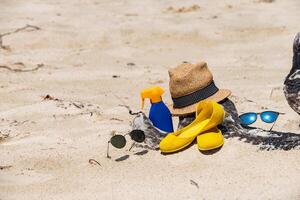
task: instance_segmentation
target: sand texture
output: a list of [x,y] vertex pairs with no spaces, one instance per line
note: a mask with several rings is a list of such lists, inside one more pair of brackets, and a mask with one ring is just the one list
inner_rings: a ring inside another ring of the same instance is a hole
[[[126,199],[131,200],[152,199],[229,199],[278,199],[295,200],[300,199],[300,150],[261,150],[260,146],[234,138],[227,138],[224,145],[218,152],[203,154],[194,145],[182,152],[165,156],[156,151],[135,147],[129,151],[132,142],[128,138],[128,143],[124,149],[110,148],[111,159],[106,158],[107,142],[113,133],[124,134],[130,132],[132,117],[123,105],[128,105],[133,111],[139,111],[141,103],[139,93],[141,89],[160,84],[166,91],[163,101],[170,102],[168,70],[184,61],[195,62],[205,59],[213,73],[216,84],[221,88],[231,89],[233,95],[229,98],[235,103],[239,112],[271,110],[283,112],[274,127],[275,131],[300,134],[300,117],[288,105],[283,92],[283,82],[291,67],[292,61],[292,44],[295,34],[300,31],[300,0],[225,0],[189,0],[185,1],[155,0],[72,0],[68,1],[48,0],[0,0],[0,196],[0,200],[101,199]],[[254,126],[268,130],[271,125],[258,122]],[[146,112],[150,107],[147,101]]]

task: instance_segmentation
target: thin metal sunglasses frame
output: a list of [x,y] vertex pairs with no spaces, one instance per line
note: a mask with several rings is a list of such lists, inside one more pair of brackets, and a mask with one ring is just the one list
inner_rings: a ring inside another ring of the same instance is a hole
[[[109,154],[109,147],[111,143],[112,138],[116,136],[120,136],[118,137],[122,136],[124,138],[125,142],[124,146],[119,148],[119,149],[124,148],[126,145],[127,141],[125,137],[125,136],[130,135],[131,139],[134,141],[130,148],[129,147],[129,151],[134,147],[136,143],[140,143],[144,141],[145,140],[145,136],[144,131],[140,130],[134,130],[130,132],[123,135],[119,134],[113,135],[108,142],[107,147],[107,153],[106,157],[110,159],[112,157]],[[139,131],[143,132],[144,135],[141,137],[143,137],[142,141],[138,141],[134,139],[135,138],[131,135],[133,132],[134,131]],[[112,147],[113,145],[116,149],[117,148],[119,147],[115,147],[113,144]]]

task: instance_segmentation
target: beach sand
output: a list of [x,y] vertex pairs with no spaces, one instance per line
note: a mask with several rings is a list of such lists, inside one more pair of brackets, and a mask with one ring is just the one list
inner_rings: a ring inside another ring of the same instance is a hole
[[[124,0],[120,1],[96,0],[51,1],[47,0],[0,0],[0,34],[17,31],[11,34],[2,36],[2,45],[0,51],[0,159],[0,200],[28,199],[211,199],[300,199],[300,150],[261,151],[258,146],[234,139],[226,139],[223,147],[217,152],[206,155],[198,151],[195,145],[181,152],[166,156],[157,151],[146,151],[140,148],[129,150],[131,142],[123,149],[110,148],[111,159],[106,158],[107,142],[113,132],[124,134],[131,130],[130,123],[133,118],[121,104],[129,105],[135,111],[140,109],[139,91],[155,84],[165,88],[164,101],[169,103],[171,99],[168,90],[168,69],[184,61],[195,62],[205,59],[213,73],[216,84],[221,88],[232,89],[232,98],[240,112],[274,110],[286,113],[280,117],[273,130],[300,134],[300,118],[287,104],[282,89],[284,79],[292,65],[292,43],[294,36],[299,30],[300,2],[296,0],[266,2],[257,0],[195,1]],[[268,129],[271,125],[258,123],[257,127]],[[89,159],[96,159],[102,166],[89,163]]]

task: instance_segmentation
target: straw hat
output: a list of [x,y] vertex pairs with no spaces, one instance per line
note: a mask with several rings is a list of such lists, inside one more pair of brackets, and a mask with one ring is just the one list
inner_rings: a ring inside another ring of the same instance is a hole
[[195,107],[198,102],[205,99],[214,100],[218,103],[228,97],[231,93],[231,91],[226,89],[218,89],[215,84],[213,78],[212,74],[208,68],[206,62],[201,61],[195,64],[187,63],[181,64],[174,68],[169,70],[169,75],[170,79],[169,83],[169,87],[173,103],[170,107],[171,113],[175,116],[180,116],[190,114],[195,112]]

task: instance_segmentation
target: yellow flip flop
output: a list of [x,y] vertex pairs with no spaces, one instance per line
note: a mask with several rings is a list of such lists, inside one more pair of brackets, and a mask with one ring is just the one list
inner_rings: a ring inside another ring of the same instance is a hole
[[160,143],[160,148],[161,152],[166,153],[170,153],[175,152],[181,150],[191,144],[194,140],[199,134],[204,132],[215,127],[223,121],[225,112],[222,106],[214,101],[210,100],[203,100],[198,103],[196,107],[196,119],[189,125],[173,133],[168,134]]
[[206,132],[201,134],[197,136],[197,145],[199,149],[199,150],[204,151],[216,149],[220,147],[224,144],[224,138],[222,134],[221,130],[220,130],[216,127]]

